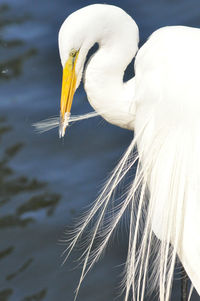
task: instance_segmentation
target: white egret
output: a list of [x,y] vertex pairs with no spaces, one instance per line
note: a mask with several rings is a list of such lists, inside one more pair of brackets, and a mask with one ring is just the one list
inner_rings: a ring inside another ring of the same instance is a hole
[[[124,278],[125,296],[123,300],[127,301],[131,293],[133,300],[143,301],[146,293],[153,287],[158,288],[160,301],[169,301],[175,263],[177,253],[198,294],[200,294],[200,161],[200,83],[199,79],[200,61],[200,29],[181,26],[164,27],[154,32],[145,44],[138,50],[139,35],[137,26],[133,19],[120,8],[109,5],[94,4],[76,11],[65,20],[59,32],[59,48],[63,71],[63,79],[61,101],[60,136],[64,135],[69,119],[73,96],[81,81],[84,65],[88,51],[95,43],[99,43],[99,48],[89,61],[85,71],[85,90],[91,106],[109,122],[121,127],[134,130],[135,136],[131,144],[118,164],[94,205],[76,228],[68,249],[68,256],[93,217],[96,216],[90,239],[84,252],[84,260],[82,273],[78,289],[84,277],[101,254],[125,211],[130,210],[129,244]],[[107,221],[105,219],[110,200],[117,185],[137,160],[139,161],[135,178],[127,191],[122,201]],[[124,71],[135,55],[135,76],[127,82],[123,82]],[[99,236],[102,238],[98,247],[93,251],[94,239]],[[153,238],[153,232],[159,240],[156,244]],[[138,154],[134,155],[133,151],[137,145]]]

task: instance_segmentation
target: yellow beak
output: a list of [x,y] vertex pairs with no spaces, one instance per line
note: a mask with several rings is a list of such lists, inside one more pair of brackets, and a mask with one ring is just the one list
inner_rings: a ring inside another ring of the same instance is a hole
[[70,113],[74,94],[75,93],[76,83],[77,77],[75,72],[75,68],[78,56],[79,51],[72,51],[70,54],[68,59],[63,70],[62,89],[61,93],[60,110],[60,121],[59,136],[62,137],[65,135],[65,131],[68,124],[68,121],[70,117]]

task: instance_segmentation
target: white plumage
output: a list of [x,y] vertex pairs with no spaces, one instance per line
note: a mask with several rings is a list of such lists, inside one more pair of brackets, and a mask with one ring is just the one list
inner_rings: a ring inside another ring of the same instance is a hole
[[[89,49],[97,42],[99,46],[98,50],[89,61],[85,71],[85,88],[89,101],[93,108],[109,122],[121,127],[134,130],[135,134],[133,141],[115,169],[94,205],[77,227],[68,248],[69,254],[85,229],[93,217],[97,216],[85,253],[85,260],[78,290],[83,279],[88,271],[101,254],[124,212],[130,210],[130,228],[128,254],[125,269],[124,285],[125,289],[125,301],[127,301],[131,291],[133,300],[142,301],[151,286],[159,289],[159,301],[169,301],[176,255],[177,253],[194,286],[200,295],[200,238],[199,234],[200,226],[200,81],[199,77],[200,63],[200,29],[181,26],[175,26],[162,28],[153,33],[137,53],[139,37],[137,25],[132,18],[116,6],[95,4],[81,9],[69,16],[62,25],[59,35],[59,48],[63,69],[73,48],[78,53],[75,73],[77,77],[76,88],[78,88],[82,76],[85,59]],[[139,160],[136,176],[125,197],[110,218],[109,222],[104,220],[114,190],[136,160]],[[123,82],[124,71],[135,55],[135,77],[126,83]],[[93,251],[93,244],[95,239],[99,234],[102,238],[100,245]],[[153,238],[153,233],[161,240],[156,243]],[[133,151],[137,144],[138,154],[133,156]],[[154,264],[150,265],[149,258],[154,259]],[[142,234],[139,233],[142,226]],[[148,195],[148,206],[146,201]]]
[[142,161],[147,161],[152,148],[155,149],[154,159],[152,153],[152,163],[148,183],[151,195],[150,200],[152,204],[152,227],[155,234],[162,240],[166,240],[167,235],[175,248],[184,266],[196,289],[200,294],[200,277],[199,273],[200,265],[200,243],[199,236],[200,224],[199,220],[200,204],[200,162],[198,155],[200,148],[200,141],[199,137],[200,121],[199,117],[200,109],[200,94],[198,73],[200,66],[199,52],[200,48],[200,29],[178,26],[163,28],[155,32],[137,54],[135,66],[136,70],[136,97],[137,107],[135,127],[136,133],[141,127],[145,116],[151,115],[151,119],[146,127],[145,132],[138,143],[138,147],[143,153]]

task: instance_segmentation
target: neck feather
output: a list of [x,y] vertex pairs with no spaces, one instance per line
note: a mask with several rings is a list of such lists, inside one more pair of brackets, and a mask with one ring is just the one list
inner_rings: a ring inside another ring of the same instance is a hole
[[126,28],[126,31],[120,29],[118,33],[113,39],[113,35],[107,36],[106,42],[104,37],[100,37],[98,41],[99,45],[99,49],[90,60],[85,72],[85,88],[88,99],[93,108],[103,116],[108,122],[124,128],[133,129],[133,114],[131,114],[134,97],[134,78],[124,84],[123,80],[124,72],[136,53],[138,48],[138,34],[135,22],[132,20],[132,28]]

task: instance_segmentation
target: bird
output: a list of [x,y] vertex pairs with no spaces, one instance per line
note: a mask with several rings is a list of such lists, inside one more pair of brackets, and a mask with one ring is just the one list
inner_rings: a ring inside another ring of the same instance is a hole
[[[133,139],[93,205],[76,226],[66,251],[68,257],[93,218],[94,221],[90,236],[83,254],[84,260],[81,274],[75,297],[76,298],[82,282],[88,272],[101,255],[124,214],[128,211],[129,221],[129,233],[127,257],[124,267],[124,276],[122,281],[124,294],[124,300],[143,301],[146,295],[156,289],[159,301],[170,301],[174,271],[177,255],[198,294],[200,294],[200,167],[200,90],[199,85],[200,55],[200,29],[184,26],[167,26],[154,31],[139,50],[139,29],[133,18],[117,6],[102,4],[92,4],[76,11],[67,17],[60,29],[58,39],[63,75],[60,106],[60,117],[59,134],[62,138],[70,121],[71,108],[75,92],[84,77],[84,87],[89,102],[96,112],[111,124],[133,131]],[[136,173],[111,214],[109,205],[117,186],[136,163]],[[124,72],[134,57],[134,77],[124,83]],[[96,42],[99,48],[84,66],[88,52]],[[94,243],[99,236],[101,240],[95,249]]]

